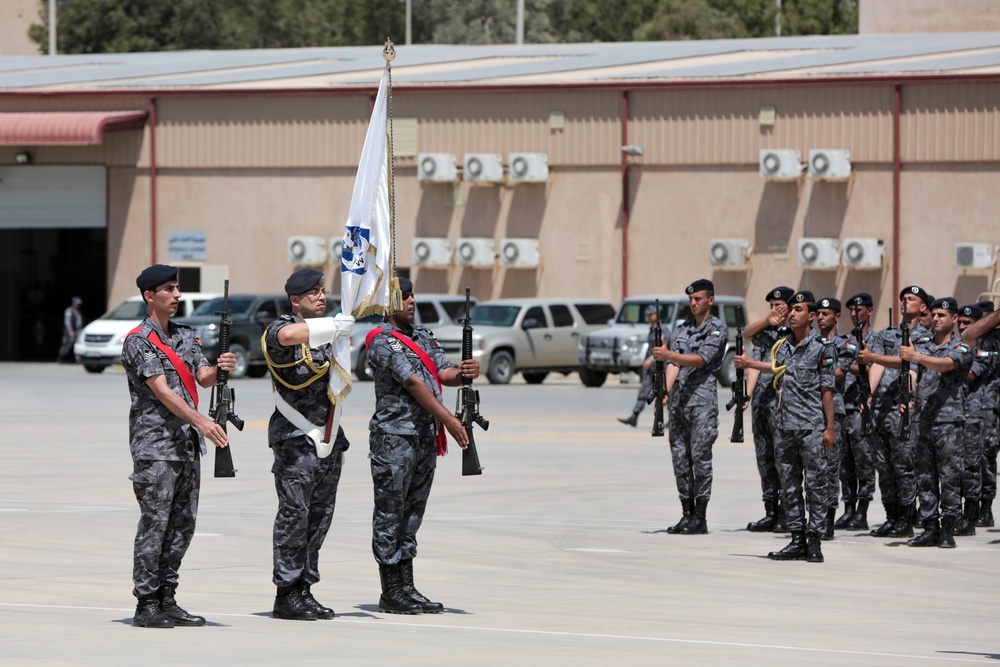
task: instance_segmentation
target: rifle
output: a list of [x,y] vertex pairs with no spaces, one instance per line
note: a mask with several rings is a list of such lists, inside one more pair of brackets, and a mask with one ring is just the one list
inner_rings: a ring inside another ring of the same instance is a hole
[[[910,435],[910,412],[909,405],[912,399],[912,392],[910,372],[910,362],[903,360],[901,364],[900,375],[898,379],[899,386],[898,391],[899,400],[902,407],[901,412],[898,434],[899,440],[908,440]],[[910,345],[910,334],[908,322],[903,317],[900,324],[901,336],[901,347]]]
[[[861,436],[869,436],[872,432],[872,417],[869,402],[871,395],[871,389],[868,374],[868,366],[864,364],[858,363],[858,377],[857,381],[858,389],[858,404],[861,414]],[[865,345],[863,335],[863,323],[858,323],[851,332],[858,342],[859,350],[865,350]]]
[[[745,369],[736,368],[736,379],[732,384],[732,397],[726,406],[726,411],[737,408],[734,414],[734,425],[731,437],[731,443],[744,443],[743,405],[746,401],[746,388]],[[735,347],[736,356],[742,355],[744,351],[742,332],[742,327],[737,327],[737,333]]]
[[[665,392],[665,363],[661,361],[654,361],[654,368],[653,384],[646,404],[653,403],[654,411],[653,426],[651,434],[654,437],[663,437],[665,433],[664,411],[663,401]],[[657,318],[653,329],[654,335],[655,347],[662,347],[662,334],[660,302],[656,298],[655,307]]]
[[[244,426],[244,421],[234,414],[235,392],[228,384],[229,372],[218,368],[217,373],[217,380],[212,390],[209,415],[223,430],[227,432],[227,423],[231,423],[241,432]],[[214,313],[220,316],[219,345],[219,355],[230,352],[230,339],[231,321],[229,321],[228,299],[229,283],[228,278],[224,283],[223,309]],[[234,466],[230,445],[224,448],[215,448],[215,457],[214,476],[218,478],[223,477],[235,477],[237,471]]]
[[[480,463],[473,435],[473,423],[478,424],[484,431],[489,429],[489,421],[482,417],[479,411],[479,391],[472,388],[473,380],[462,375],[462,385],[458,391],[456,416],[462,423],[465,429],[469,440],[467,449],[463,450],[462,465],[462,476],[481,475],[483,468]],[[463,325],[462,340],[462,361],[472,359],[472,337],[473,329],[470,316],[470,289],[466,287],[466,300],[465,317],[462,321]]]

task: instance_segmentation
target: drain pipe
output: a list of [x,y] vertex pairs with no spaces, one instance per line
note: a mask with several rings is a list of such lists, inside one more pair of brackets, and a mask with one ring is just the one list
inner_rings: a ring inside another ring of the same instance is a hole
[[157,235],[158,231],[157,210],[157,164],[156,141],[157,115],[157,98],[151,98],[149,102],[150,152],[150,169],[149,174],[150,182],[149,186],[150,192],[150,253],[151,265],[157,263]]
[[[629,252],[628,236],[630,212],[629,183],[629,155],[622,151],[621,156],[622,223],[622,299],[626,298],[628,294]],[[621,120],[621,147],[629,146],[628,137],[629,102],[627,90],[622,90]]]
[[892,187],[893,207],[892,234],[893,252],[892,263],[893,267],[892,282],[893,286],[892,295],[894,301],[900,290],[901,227],[900,196],[901,168],[901,141],[900,128],[901,106],[901,84],[897,82],[894,86],[893,127],[893,182]]

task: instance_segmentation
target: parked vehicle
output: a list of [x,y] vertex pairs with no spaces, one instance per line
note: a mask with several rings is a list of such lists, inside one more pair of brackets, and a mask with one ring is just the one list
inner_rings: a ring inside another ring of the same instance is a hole
[[[687,295],[645,295],[630,297],[624,300],[609,327],[588,334],[580,339],[578,350],[581,382],[588,387],[598,387],[603,385],[609,373],[641,372],[642,363],[646,356],[649,327],[644,313],[647,307],[654,304],[657,298],[660,302],[660,319],[665,333],[674,329],[676,324],[692,317]],[[735,369],[733,362],[735,351],[736,328],[747,326],[745,298],[732,296],[716,295],[712,313],[727,324],[729,336],[724,360],[717,377],[721,384],[728,387],[735,381]]]
[[[577,370],[577,341],[584,335],[605,325],[614,314],[613,304],[589,299],[531,298],[527,299],[504,299],[481,303],[471,310],[473,328],[473,357],[478,360],[489,381],[494,384],[508,384],[516,372],[521,372],[526,382],[536,384],[543,382],[551,371],[566,374]],[[435,330],[438,341],[449,360],[457,365],[461,362],[461,326],[447,326]]]
[[[120,363],[124,340],[129,331],[137,327],[146,316],[147,306],[141,296],[137,295],[125,300],[83,328],[74,343],[74,357],[90,373],[101,373],[109,365]],[[181,318],[192,313],[197,307],[219,295],[212,293],[193,293],[182,293],[175,318]]]

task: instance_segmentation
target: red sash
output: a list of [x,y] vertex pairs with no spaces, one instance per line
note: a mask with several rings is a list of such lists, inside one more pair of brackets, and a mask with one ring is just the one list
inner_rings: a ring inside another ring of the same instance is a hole
[[[175,351],[164,343],[155,331],[151,330],[147,339],[162,352],[163,352],[174,368],[184,386],[193,400],[196,410],[198,406],[198,395],[196,382],[186,363],[177,355]],[[128,333],[126,337],[139,333],[142,328],[142,324]]]
[[[433,361],[425,351],[417,345],[414,341],[397,330],[393,329],[390,333],[399,340],[418,356],[420,360],[436,380],[440,391],[443,391],[439,377],[437,368]],[[437,436],[437,452],[440,457],[447,453],[447,435],[446,430],[443,424],[439,424]],[[380,327],[369,332],[366,337],[366,350],[370,345],[372,340],[383,331]]]

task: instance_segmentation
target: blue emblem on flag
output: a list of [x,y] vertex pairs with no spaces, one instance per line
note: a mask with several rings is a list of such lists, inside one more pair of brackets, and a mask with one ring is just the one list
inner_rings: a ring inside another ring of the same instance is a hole
[[369,244],[370,230],[357,226],[348,226],[346,229],[342,249],[342,272],[349,272],[364,276],[367,269],[366,260]]

